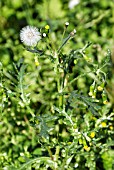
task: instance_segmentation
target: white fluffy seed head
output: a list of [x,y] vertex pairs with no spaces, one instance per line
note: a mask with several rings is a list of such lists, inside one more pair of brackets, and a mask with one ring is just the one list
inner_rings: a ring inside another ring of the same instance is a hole
[[25,45],[30,46],[36,46],[38,42],[41,38],[41,35],[37,28],[33,26],[27,26],[23,28],[22,29],[20,32],[20,39]]

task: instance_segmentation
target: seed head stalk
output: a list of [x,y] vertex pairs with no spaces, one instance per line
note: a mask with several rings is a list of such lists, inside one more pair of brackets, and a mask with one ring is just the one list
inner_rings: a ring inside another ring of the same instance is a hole
[[56,59],[55,62],[55,70],[57,78],[57,90],[59,94],[59,98],[58,103],[60,104],[58,104],[60,109],[63,109],[64,107],[64,98],[62,93],[64,88],[66,74],[63,72],[63,75],[62,75],[59,67],[58,67],[60,63],[59,58],[59,56],[57,52],[55,52],[54,58]]

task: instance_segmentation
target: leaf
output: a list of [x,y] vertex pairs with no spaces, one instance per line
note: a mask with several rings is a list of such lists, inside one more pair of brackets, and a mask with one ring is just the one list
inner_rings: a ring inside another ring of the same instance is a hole
[[99,115],[99,111],[101,108],[102,107],[98,106],[99,105],[94,102],[96,102],[95,99],[89,98],[91,97],[84,96],[81,94],[77,92],[79,91],[73,91],[70,96],[68,100],[68,102],[69,102],[71,106],[75,108],[75,105],[79,105],[83,102],[87,106],[91,113],[97,116]]
[[[47,124],[47,122],[51,122],[52,120],[52,119],[48,117],[49,118],[45,117],[47,118],[39,116],[35,118],[37,118],[39,122],[39,123],[40,124],[36,125],[36,129],[38,126],[40,133],[39,131],[39,136],[40,136],[48,140],[49,138],[49,132],[54,129],[52,128],[54,127],[49,127]],[[57,118],[58,117],[53,117],[52,116],[53,120]]]
[[[20,168],[18,168],[18,170],[28,170],[29,167],[32,167],[32,164],[36,163],[36,165],[40,165],[42,163],[49,165],[49,167],[50,167],[54,169],[55,168],[55,162],[54,161],[52,161],[50,157],[40,157],[40,158],[29,159],[27,162],[20,166]],[[14,169],[14,170],[17,170],[17,169]],[[9,169],[8,170],[9,170]],[[13,169],[12,169],[13,170]]]
[[29,48],[31,47],[25,47],[26,50],[33,53],[39,53],[37,54],[41,55],[45,52],[41,50],[40,50],[35,47],[34,48],[34,49]]
[[70,33],[63,41],[61,46],[59,47],[58,51],[59,53],[62,48],[67,42],[70,38],[70,36],[71,38]]
[[72,160],[72,159],[74,155],[70,156],[66,161],[66,162],[67,168],[68,166]]

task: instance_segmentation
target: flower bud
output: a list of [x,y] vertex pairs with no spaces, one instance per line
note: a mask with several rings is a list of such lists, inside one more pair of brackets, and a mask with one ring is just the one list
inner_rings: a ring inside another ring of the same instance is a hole
[[106,127],[107,126],[106,122],[102,122],[101,125],[102,127]]
[[45,26],[46,33],[49,33],[50,26],[48,25]]
[[70,34],[71,38],[72,37],[75,35],[76,31],[75,28]]
[[107,96],[106,92],[104,91],[103,90],[102,96],[103,104],[107,104],[108,103]]
[[88,62],[91,62],[93,60],[91,58],[84,54],[83,55],[84,59]]
[[90,146],[89,148],[86,144],[83,148],[87,151],[90,151]]
[[66,22],[65,24],[65,28],[67,28],[69,26],[69,22]]
[[34,58],[35,62],[35,65],[38,66],[39,66],[39,62],[37,57]]
[[104,82],[97,87],[98,91],[103,91],[105,83]]
[[114,127],[111,125],[109,126],[110,130],[113,130]]
[[95,80],[92,85],[91,84],[90,89],[89,96],[93,96],[94,92],[95,84]]
[[91,132],[90,135],[91,138],[94,138],[95,136],[95,132]]
[[83,144],[83,141],[80,137],[79,142],[80,145]]
[[46,37],[46,33],[43,33],[42,36],[45,37]]
[[93,93],[92,98],[96,98],[97,90],[98,89],[94,89]]

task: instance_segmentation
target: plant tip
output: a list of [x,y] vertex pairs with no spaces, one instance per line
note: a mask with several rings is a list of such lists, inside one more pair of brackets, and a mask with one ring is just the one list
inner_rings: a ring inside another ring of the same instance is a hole
[[66,21],[65,26],[69,26],[69,22],[67,22]]
[[76,29],[74,29],[70,34],[71,38],[72,37],[75,35],[76,31]]

